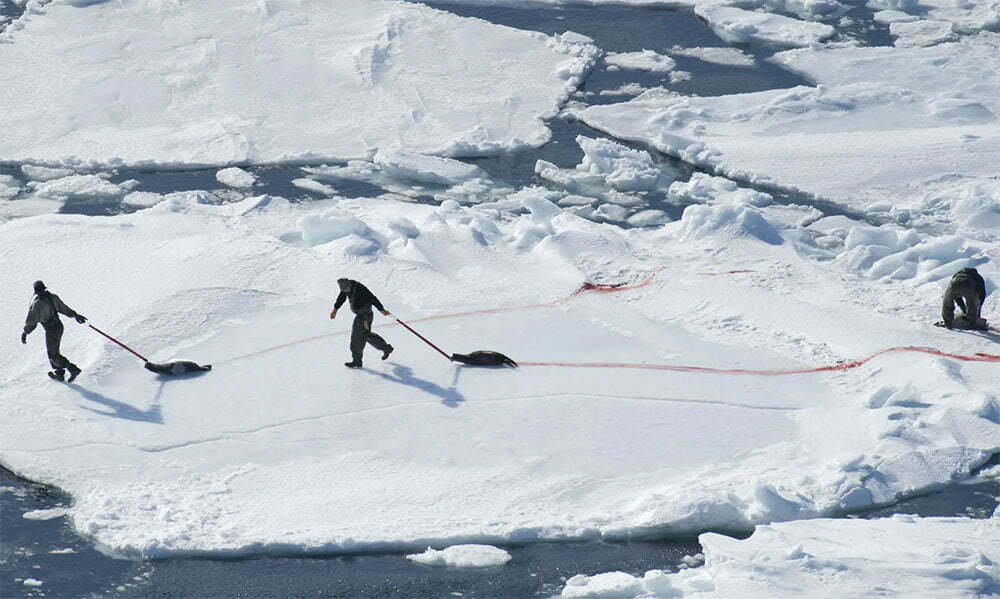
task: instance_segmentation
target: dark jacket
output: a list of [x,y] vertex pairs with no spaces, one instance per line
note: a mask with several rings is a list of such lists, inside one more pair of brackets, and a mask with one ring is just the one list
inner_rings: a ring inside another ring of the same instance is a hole
[[349,302],[351,311],[356,314],[361,314],[372,311],[372,305],[380,311],[384,311],[384,307],[378,299],[369,289],[359,282],[350,279],[350,287],[347,292],[341,291],[337,298],[334,308],[338,309],[344,304],[345,300]]
[[948,287],[972,287],[976,291],[981,303],[985,301],[986,293],[985,281],[975,268],[966,268],[957,272],[952,278]]
[[64,303],[57,295],[50,292],[45,291],[33,298],[26,320],[23,332],[29,335],[39,323],[46,328],[60,323],[58,314],[61,313],[72,318],[78,318],[78,313]]

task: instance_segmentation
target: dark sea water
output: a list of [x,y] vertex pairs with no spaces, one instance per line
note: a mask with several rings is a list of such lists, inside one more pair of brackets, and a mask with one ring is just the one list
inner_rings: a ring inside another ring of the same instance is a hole
[[[480,569],[433,568],[409,562],[402,554],[334,556],[260,556],[243,559],[189,559],[131,561],[109,558],[74,532],[65,515],[47,520],[24,519],[24,513],[69,506],[73,500],[58,490],[38,485],[0,469],[0,598],[21,597],[284,597],[515,598],[548,597],[558,593],[568,576],[619,570],[637,575],[654,568],[677,570],[683,557],[701,552],[696,537],[615,543],[599,542],[543,543],[505,547],[514,557],[503,567]],[[552,34],[573,31],[592,37],[604,51],[622,52],[648,49],[667,54],[672,47],[721,47],[726,45],[688,10],[648,9],[620,7],[494,8],[427,2],[432,7],[509,26]],[[738,46],[758,62],[752,69],[720,65],[676,55],[677,69],[692,72],[691,80],[671,83],[665,74],[625,70],[608,70],[601,61],[583,84],[578,100],[591,104],[626,101],[629,95],[598,95],[631,82],[647,87],[662,86],[684,94],[713,95],[756,91],[809,84],[801,78],[766,61],[778,48],[753,44]],[[572,168],[584,156],[574,140],[576,136],[607,137],[580,123],[558,118],[551,120],[552,140],[542,148],[499,157],[470,159],[497,180],[516,187],[538,183],[533,173],[535,161],[541,159]],[[988,517],[996,507],[1000,486],[995,480],[971,485],[953,485],[934,493],[870,512],[861,517],[883,517],[896,513],[942,516]],[[112,171],[111,181],[137,180],[135,191],[168,192],[221,189],[213,169],[178,170],[122,169]],[[291,180],[304,176],[300,166],[248,166],[259,179],[254,194],[267,193],[305,202],[320,196],[292,185]],[[840,33],[875,46],[888,43],[887,29],[872,22],[870,10],[858,7],[847,14],[852,20]],[[87,200],[66,203],[63,212],[95,215],[112,214],[128,210],[115,201]],[[372,197],[387,191],[372,182],[347,179],[332,181],[339,193],[351,197]],[[779,201],[812,204],[828,214],[849,214],[841,206],[771,188]],[[689,166],[653,152],[662,168],[683,180],[693,172]],[[8,0],[0,0],[0,28],[5,17],[16,17],[22,11]],[[676,218],[684,207],[659,204],[656,196],[649,198],[651,207],[660,207]],[[0,165],[0,172],[24,180],[18,164]],[[24,586],[28,578],[42,581],[41,587]]]

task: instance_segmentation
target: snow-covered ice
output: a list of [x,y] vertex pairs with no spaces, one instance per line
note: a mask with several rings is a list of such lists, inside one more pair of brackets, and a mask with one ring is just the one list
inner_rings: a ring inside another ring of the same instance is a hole
[[800,20],[780,15],[763,12],[757,12],[731,6],[724,6],[708,4],[698,4],[695,9],[697,15],[706,20],[715,33],[726,42],[741,43],[751,41],[761,41],[790,46],[808,46],[822,41],[833,36],[835,31],[832,26],[821,23]]
[[560,597],[583,599],[637,599],[724,598],[769,599],[773,597],[858,597],[881,596],[955,598],[993,596],[1000,584],[1000,519],[928,518],[901,515],[877,520],[811,520],[759,526],[749,539],[739,540],[713,533],[703,534],[699,539],[705,550],[706,565],[672,574],[654,569],[639,578],[619,571],[590,576],[578,575],[569,579]]
[[[808,257],[810,235],[766,212],[773,208],[719,200],[661,229],[625,231],[573,217],[546,199],[551,192],[535,187],[512,197],[524,207],[498,220],[495,207],[466,208],[449,201],[438,208],[388,200],[338,199],[296,205],[266,195],[227,205],[204,204],[197,194],[177,194],[137,213],[104,218],[52,215],[3,223],[4,288],[25,290],[5,299],[0,322],[17,329],[34,279],[40,278],[95,323],[159,361],[182,358],[215,364],[212,372],[194,379],[165,379],[150,375],[133,356],[69,322],[64,352],[86,369],[73,386],[44,384],[45,359],[36,334],[25,351],[0,356],[5,377],[0,404],[4,464],[36,480],[57,484],[75,497],[69,514],[75,526],[113,552],[131,556],[213,552],[342,551],[625,535],[648,530],[687,532],[815,516],[889,502],[965,475],[996,451],[996,365],[922,355],[887,355],[854,371],[756,376],[741,369],[788,370],[855,359],[894,345],[935,345],[967,355],[990,349],[981,338],[961,337],[871,309],[870,295],[885,293],[882,284],[853,276],[839,265],[819,267]],[[515,372],[457,368],[388,320],[377,325],[397,350],[387,364],[373,359],[361,373],[344,370],[347,322],[327,320],[339,275],[368,282],[392,312],[453,352],[497,348],[523,363]],[[935,310],[941,289],[932,282],[898,290],[897,307],[915,315]],[[583,281],[640,284],[636,290],[572,295]],[[572,367],[611,360],[625,368]],[[74,244],[56,241],[67,226],[74,230]],[[38,268],[40,246],[51,259]],[[872,402],[896,394],[905,401]]]
[[598,56],[595,48],[572,36],[562,39],[507,28],[396,0],[353,0],[247,3],[235,0],[180,5],[152,0],[127,0],[123,2],[54,2],[37,6],[6,32],[0,60],[6,83],[0,87],[0,105],[18,107],[0,112],[0,160],[79,163],[152,163],[221,164],[370,157],[379,148],[448,155],[488,154],[539,145],[550,138],[542,119],[553,116]]
[[451,546],[439,551],[429,547],[424,553],[406,555],[407,559],[421,564],[433,566],[464,567],[480,568],[482,567],[501,566],[512,559],[511,554],[502,549],[487,545],[466,544]]
[[644,50],[639,52],[607,53],[604,59],[607,64],[622,68],[628,69],[658,72],[664,72],[672,70],[676,65],[675,61],[668,56],[662,55],[650,50]]
[[694,57],[706,62],[728,66],[745,67],[751,67],[756,65],[755,59],[751,56],[736,48],[726,47],[706,47],[684,48],[676,45],[670,52],[675,55]]
[[738,179],[779,184],[853,204],[862,203],[865,196],[883,188],[893,203],[909,197],[908,184],[961,177],[987,179],[996,176],[995,166],[1000,160],[1000,103],[1000,34],[986,32],[930,47],[895,48],[877,47],[813,48],[780,52],[774,60],[819,82],[818,86],[714,97],[687,97],[650,91],[626,103],[591,107],[577,113],[589,125],[622,139],[645,142],[664,152]]

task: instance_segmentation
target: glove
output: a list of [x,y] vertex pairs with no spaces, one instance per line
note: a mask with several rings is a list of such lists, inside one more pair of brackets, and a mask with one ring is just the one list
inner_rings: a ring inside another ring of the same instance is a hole
[[331,311],[330,315],[330,319],[335,319],[337,314],[337,310],[335,309]]
[[390,316],[390,312],[387,310],[381,310],[381,314],[384,316]]
[[81,324],[85,324],[87,322],[87,318],[82,315],[76,315],[75,317],[76,321]]
[[21,340],[22,344],[26,344],[27,334],[22,332],[21,336]]

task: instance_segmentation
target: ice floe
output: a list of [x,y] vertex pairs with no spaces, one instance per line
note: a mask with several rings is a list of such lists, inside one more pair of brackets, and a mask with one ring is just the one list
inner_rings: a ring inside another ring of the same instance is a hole
[[251,173],[243,169],[236,167],[230,167],[217,171],[216,176],[216,180],[229,187],[244,189],[250,188],[256,183],[256,177]]
[[664,72],[672,70],[676,65],[675,61],[668,56],[662,55],[650,50],[645,50],[637,52],[607,53],[604,58],[605,62],[609,65],[621,68],[657,72]]
[[[182,6],[153,0],[127,0],[123,2],[38,3],[33,14],[7,29],[0,53],[0,66],[8,83],[0,87],[0,105],[19,107],[0,113],[0,159],[85,164],[225,164],[332,158],[367,158],[380,148],[448,155],[490,154],[542,144],[550,137],[542,119],[553,115],[597,58],[597,49],[575,36],[557,38],[501,27],[410,3],[382,0],[361,3],[347,0],[252,5],[236,0]],[[337,14],[335,19],[313,18],[317,14]]]
[[407,559],[421,564],[433,566],[443,566],[465,568],[477,568],[503,565],[512,559],[511,554],[502,549],[487,545],[464,544],[447,547],[442,550],[435,550],[429,547],[424,553],[407,555]]
[[724,40],[733,43],[741,43],[751,41],[761,41],[790,46],[808,46],[834,36],[835,31],[832,26],[820,23],[799,20],[776,14],[750,11],[731,6],[704,5],[700,4],[695,7],[696,14],[706,20],[716,34]]
[[894,596],[956,598],[990,595],[1000,583],[1000,519],[923,518],[903,515],[879,520],[814,520],[759,526],[751,537],[743,541],[712,533],[702,535],[699,539],[705,550],[705,566],[672,573],[652,569],[639,578],[619,571],[590,576],[578,575],[569,579],[560,596],[565,598],[612,599],[748,598],[795,597],[859,597],[890,594]]

